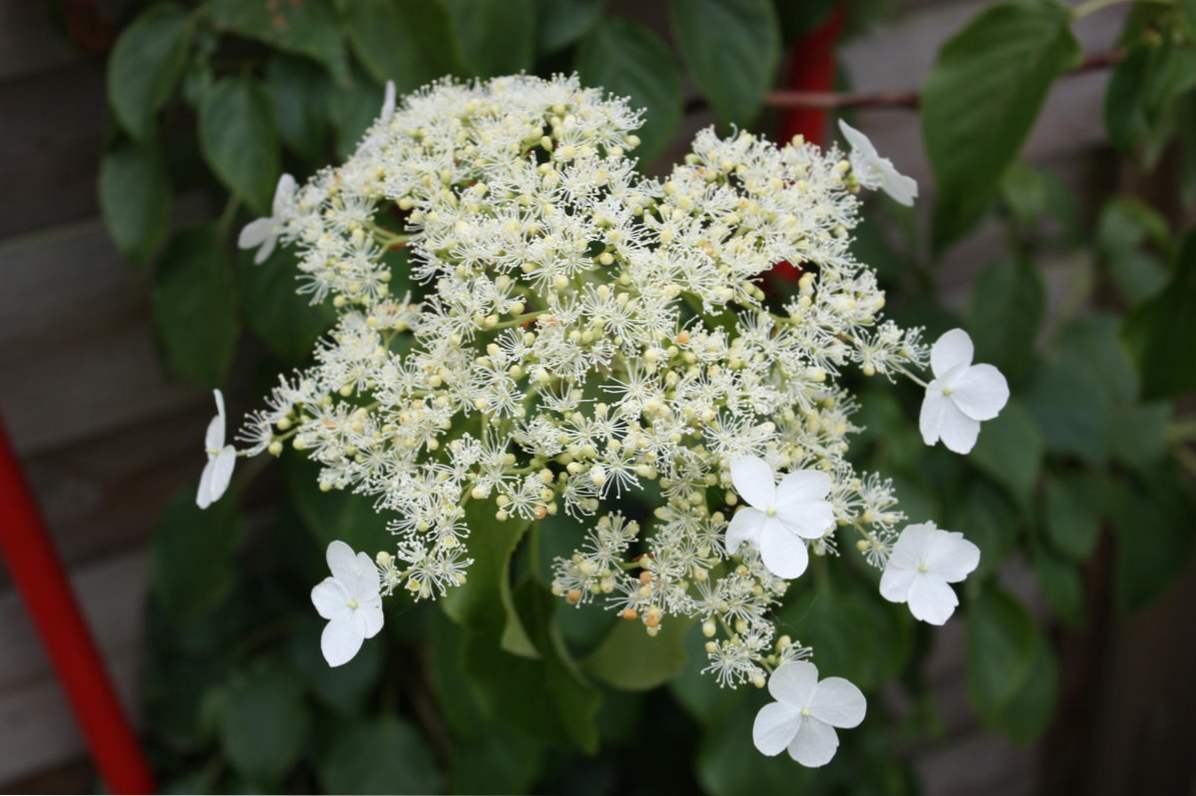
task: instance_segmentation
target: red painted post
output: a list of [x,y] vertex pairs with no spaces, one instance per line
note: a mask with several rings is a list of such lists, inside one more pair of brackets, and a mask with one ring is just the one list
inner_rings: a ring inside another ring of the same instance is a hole
[[0,421],[0,551],[66,693],[96,765],[109,792],[121,794],[153,793],[154,787],[151,773],[76,601],[65,572],[3,426]]

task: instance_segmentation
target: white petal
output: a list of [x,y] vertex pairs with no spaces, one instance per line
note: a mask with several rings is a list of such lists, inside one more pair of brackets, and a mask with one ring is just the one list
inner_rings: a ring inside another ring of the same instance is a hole
[[919,418],[919,429],[924,442],[927,446],[932,446],[937,443],[941,435],[942,420],[948,399],[937,390],[927,389],[921,407]]
[[940,579],[935,577],[923,575],[917,578],[909,590],[907,603],[913,616],[918,619],[934,625],[942,625],[949,619],[958,603],[958,599],[952,588]]
[[196,496],[196,504],[201,510],[207,508],[212,503],[211,490],[211,480],[214,461],[214,458],[209,458],[209,460],[203,469],[199,483]]
[[355,557],[354,574],[353,582],[350,586],[354,595],[360,602],[364,602],[377,596],[380,588],[380,574],[371,557],[366,552],[358,552]]
[[220,453],[209,462],[211,473],[209,485],[209,501],[217,501],[228,488],[236,461],[236,452],[234,446],[228,445],[221,449]]
[[367,603],[362,603],[357,610],[363,624],[364,634],[365,639],[373,638],[382,628],[384,624],[384,615],[380,597],[375,596],[373,600]]
[[903,603],[907,601],[909,590],[916,577],[916,570],[897,567],[890,561],[883,572],[880,582],[879,591],[883,598],[894,603]]
[[798,763],[807,767],[819,767],[829,762],[834,756],[838,747],[838,739],[835,730],[829,725],[811,716],[803,721],[794,740],[788,748],[789,755]]
[[988,364],[978,364],[967,369],[954,380],[949,398],[964,414],[978,421],[990,420],[995,418],[1008,401],[1010,393],[1006,379],[996,367]]
[[210,421],[205,433],[204,447],[206,452],[217,451],[224,447],[225,431],[225,419],[222,414],[216,414]]
[[326,549],[326,562],[333,576],[348,588],[356,581],[356,555],[349,545],[339,540],[333,540]]
[[969,541],[960,533],[939,532],[945,535],[931,550],[926,558],[926,562],[929,572],[940,577],[949,583],[963,581],[978,565],[981,553],[977,545]]
[[926,561],[933,546],[939,541],[939,535],[946,532],[940,530],[931,522],[907,525],[902,531],[890,555],[889,566],[895,566],[903,569],[914,570],[920,564]]
[[346,618],[351,609],[348,608],[349,595],[342,584],[336,579],[328,576],[311,590],[311,600],[319,615],[325,619]]
[[807,661],[789,661],[778,667],[769,678],[768,689],[774,699],[798,710],[808,706],[818,683],[818,671],[815,665]]
[[774,756],[785,750],[795,738],[802,721],[800,710],[778,702],[773,702],[764,706],[758,713],[753,725],[753,741],[758,751],[767,756]]
[[274,219],[276,221],[281,218],[296,190],[296,180],[288,173],[283,173],[279,178],[273,198],[272,207]]
[[355,622],[337,620],[328,622],[321,636],[321,650],[328,664],[333,667],[341,666],[349,661],[355,656],[362,646],[364,639],[363,633]]
[[773,468],[758,457],[750,456],[736,459],[731,464],[731,474],[734,487],[739,496],[750,505],[764,511],[775,503],[776,492]]
[[851,147],[853,151],[869,159],[873,159],[878,157],[877,151],[867,136],[863,133],[840,119],[838,123],[841,132]]
[[828,501],[821,500],[812,502],[800,504],[788,509],[778,511],[777,517],[790,531],[806,539],[818,539],[825,535],[835,524],[833,506]]
[[258,249],[254,257],[254,265],[262,265],[271,255],[275,247],[277,239],[276,235],[270,234]]
[[800,577],[808,566],[808,552],[804,541],[776,520],[769,520],[760,534],[759,544],[762,560],[768,570],[778,577],[786,579],[794,579]]
[[931,367],[935,376],[941,378],[954,368],[971,364],[974,353],[974,347],[969,335],[962,329],[957,328],[944,333],[933,345],[931,351]]
[[749,506],[745,506],[740,508],[732,518],[726,531],[725,542],[728,553],[733,555],[737,552],[742,543],[749,542],[758,545],[759,534],[763,527],[766,517],[763,512]]
[[809,706],[811,716],[834,727],[851,728],[858,726],[864,719],[866,712],[866,700],[860,689],[846,679],[838,677],[830,677],[820,682],[816,687]]
[[799,503],[808,503],[825,499],[832,487],[831,475],[822,470],[802,470],[785,475],[777,488],[775,501],[778,510],[784,510],[787,506]]
[[240,249],[251,249],[259,246],[274,234],[275,222],[273,218],[258,218],[245,225],[239,233],[237,244]]
[[899,173],[891,164],[886,162],[881,169],[881,189],[898,203],[907,206],[912,206],[918,194],[917,182],[911,177]]
[[396,89],[393,81],[388,80],[385,87],[384,101],[381,112],[381,118],[385,120],[389,119],[395,109],[396,101]]
[[952,402],[948,399],[945,403],[942,415],[942,424],[940,430],[941,437],[944,444],[948,449],[956,453],[965,454],[969,453],[976,444],[980,428],[980,421],[972,419],[966,415]]

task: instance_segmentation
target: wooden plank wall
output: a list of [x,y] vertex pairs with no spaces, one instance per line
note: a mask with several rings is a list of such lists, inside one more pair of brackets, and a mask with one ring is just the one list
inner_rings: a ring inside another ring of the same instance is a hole
[[[205,392],[172,383],[160,369],[154,348],[144,281],[107,241],[97,216],[94,183],[107,124],[101,63],[66,46],[47,21],[45,4],[36,0],[6,0],[0,4],[0,115],[0,271],[6,279],[0,302],[0,412],[10,430],[113,675],[130,707],[136,704],[136,669],[142,632],[140,611],[147,578],[146,538],[164,500],[200,467],[199,435],[210,410]],[[0,789],[83,757],[82,743],[18,599],[0,578]],[[931,672],[946,730],[942,738],[914,752],[929,794],[968,793],[1013,795],[1034,791],[1039,766],[1033,749],[1019,748],[977,727],[965,698],[962,627],[955,623],[940,634]],[[847,46],[844,55],[855,85],[862,89],[905,89],[919,85],[940,42],[984,5],[974,0],[910,2],[891,24]],[[1104,74],[1066,79],[1054,90],[1028,151],[1081,187],[1101,178],[1103,135],[1099,121]],[[930,182],[915,115],[902,111],[872,111],[857,118],[879,147],[928,191]],[[950,254],[948,292],[958,302],[976,271],[999,246],[996,230],[987,230]],[[1086,20],[1080,32],[1088,50],[1107,48],[1116,35],[1121,15],[1112,11]],[[1132,641],[1114,651],[1118,667],[1136,673],[1143,663],[1125,650]],[[1029,577],[1015,566],[1007,575],[1018,592],[1032,593]],[[1106,764],[1124,775],[1127,766],[1115,756]],[[184,204],[184,213],[201,215],[203,208]]]

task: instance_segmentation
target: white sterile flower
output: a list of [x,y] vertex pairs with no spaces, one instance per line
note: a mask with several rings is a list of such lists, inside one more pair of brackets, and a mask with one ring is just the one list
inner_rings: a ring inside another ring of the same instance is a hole
[[383,627],[383,614],[380,591],[380,575],[374,563],[365,552],[356,553],[344,542],[337,540],[330,543],[326,552],[326,560],[332,574],[312,589],[311,600],[321,617],[328,620],[321,637],[321,650],[329,665],[335,667],[345,664],[357,654],[365,639],[374,637]]
[[230,482],[236,459],[236,451],[233,445],[225,443],[226,418],[222,392],[216,388],[214,395],[217,413],[211,420],[206,431],[204,445],[208,460],[202,472],[196,496],[197,507],[205,509],[224,494]]
[[274,249],[284,222],[284,215],[287,211],[296,191],[296,182],[290,174],[285,173],[280,176],[273,199],[271,216],[255,219],[242,228],[238,238],[238,247],[242,249],[258,248],[253,262],[259,265],[269,258]]
[[879,188],[900,204],[911,206],[918,194],[917,183],[913,178],[900,174],[889,159],[880,156],[867,136],[844,121],[839,119],[839,127],[852,149],[850,160],[853,171],[860,186],[874,190]]
[[936,625],[944,625],[958,604],[958,599],[953,589],[947,584],[962,581],[978,566],[980,555],[980,549],[962,535],[937,528],[932,522],[907,526],[902,532],[892,551],[880,582],[880,593],[887,600],[897,603],[906,602],[914,618]]
[[381,120],[385,123],[390,121],[396,106],[396,88],[394,82],[387,80],[385,87],[384,100],[380,115]]
[[969,335],[961,329],[954,329],[942,335],[931,348],[931,368],[935,377],[927,386],[918,424],[925,443],[933,446],[940,438],[949,450],[962,454],[969,453],[977,441],[981,421],[994,419],[1005,405],[1010,395],[1006,379],[995,366],[987,364],[971,365],[974,349]]
[[742,457],[731,462],[731,476],[736,492],[748,505],[739,509],[730,522],[725,536],[728,553],[734,554],[743,542],[749,542],[759,550],[764,564],[776,577],[792,579],[802,575],[809,563],[805,539],[819,539],[834,526],[833,508],[826,499],[832,484],[830,476],[823,471],[803,470],[787,474],[777,486],[773,468],[759,457]]
[[763,755],[774,756],[787,749],[792,759],[804,766],[817,767],[824,765],[833,758],[839,743],[835,728],[847,729],[856,727],[864,720],[867,700],[857,687],[844,678],[832,677],[819,681],[816,665],[806,661],[791,661],[783,664],[774,671],[768,682],[768,690],[777,701],[764,706],[758,713],[753,726],[753,742]]

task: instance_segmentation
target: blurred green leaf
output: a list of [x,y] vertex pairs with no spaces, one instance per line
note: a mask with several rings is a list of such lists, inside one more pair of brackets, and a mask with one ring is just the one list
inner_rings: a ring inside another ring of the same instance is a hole
[[836,4],[836,0],[806,0],[802,2],[793,2],[789,0],[773,0],[774,9],[781,27],[783,44],[792,44],[801,36],[811,31],[826,21]]
[[1092,465],[1105,462],[1108,446],[1108,430],[1112,417],[1113,408],[1104,376],[1088,362],[1066,357],[1059,357],[1040,367],[1027,391],[1025,401],[1038,425],[1048,450],[1054,453],[1075,455]]
[[293,254],[289,250],[275,249],[271,256],[259,266],[253,262],[254,251],[239,251],[236,271],[243,298],[245,323],[262,342],[287,365],[299,365],[310,357],[316,340],[331,328],[336,319],[336,313],[328,301],[312,306],[308,296],[298,294],[298,271]]
[[1097,225],[1096,248],[1117,287],[1131,304],[1136,304],[1158,292],[1167,281],[1167,270],[1154,254],[1142,248],[1144,244],[1150,244],[1159,251],[1167,251],[1170,244],[1170,236],[1166,220],[1153,209],[1134,197],[1121,195],[1112,198],[1102,208]]
[[[756,714],[766,701],[767,694],[747,693],[741,698],[727,717],[707,728],[696,756],[697,775],[704,792],[716,796],[755,796],[791,793],[809,794],[826,792],[825,785],[818,780],[826,778],[826,769],[809,769],[799,766],[784,752],[773,758],[761,756],[752,743],[752,727]],[[820,671],[820,676],[830,676],[829,672]]]
[[593,653],[582,662],[582,668],[589,674],[615,688],[632,691],[647,690],[668,682],[686,666],[685,637],[692,623],[680,617],[671,617],[662,624],[659,634],[653,637],[648,636],[642,623],[637,621],[619,621]]
[[272,102],[273,118],[282,142],[299,157],[313,163],[320,163],[329,157],[328,139],[330,126],[328,107],[332,89],[326,72],[310,60],[277,53],[267,64],[265,86]]
[[1127,613],[1145,608],[1164,594],[1187,568],[1196,539],[1192,521],[1196,508],[1190,485],[1173,468],[1162,466],[1139,479],[1124,481],[1119,484],[1111,499],[1112,520],[1117,533],[1114,573],[1116,603],[1120,611]]
[[1018,223],[1024,227],[1034,227],[1045,213],[1048,199],[1048,190],[1046,180],[1041,172],[1021,159],[1013,161],[1005,171],[999,182],[1000,193]]
[[441,792],[441,778],[426,742],[410,724],[395,717],[385,716],[380,718],[354,720],[336,728],[329,746],[320,763],[318,778],[327,793],[377,794],[420,794]]
[[926,148],[939,188],[934,217],[934,241],[939,248],[963,235],[980,218],[994,196],[1000,178],[1019,151],[1055,77],[1078,62],[1082,51],[1070,31],[1070,11],[1063,3],[1019,0],[988,7],[943,45],[922,91],[922,124]]
[[1138,382],[1128,350],[1120,336],[1120,319],[1116,316],[1101,312],[1094,312],[1071,321],[1060,330],[1055,347],[1060,357],[1087,367],[1101,376],[1102,390],[1111,402],[1124,404],[1135,401],[1138,395]]
[[186,63],[189,38],[193,27],[190,18],[183,9],[173,3],[162,3],[148,8],[122,33],[113,50],[107,69],[107,90],[109,102],[122,126],[136,139],[143,140],[152,136],[153,116],[170,97]]
[[694,625],[685,633],[684,646],[687,660],[683,669],[669,681],[669,688],[674,698],[695,721],[706,726],[719,722],[745,697],[745,689],[719,688],[709,673],[704,674],[700,671],[707,666],[709,661],[705,648],[706,639],[700,625]]
[[975,361],[996,364],[1015,386],[1025,377],[1033,363],[1034,345],[1043,316],[1045,304],[1045,290],[1039,270],[1033,263],[1012,259],[999,261],[991,265],[981,274],[973,288],[970,309],[967,319],[967,329],[972,335],[976,347]]
[[465,794],[498,793],[509,794],[530,792],[540,775],[544,764],[545,755],[541,746],[517,733],[505,732],[499,725],[473,738],[455,745],[455,754],[449,775],[452,785],[452,792]]
[[1043,435],[1033,416],[1018,399],[1012,398],[996,418],[984,424],[977,443],[968,460],[1009,490],[1010,494],[1024,506],[1028,506],[1040,473],[1045,449]]
[[312,58],[324,64],[340,83],[348,81],[348,66],[339,21],[328,0],[303,0],[299,2],[267,2],[263,0],[207,0],[205,7],[212,22],[217,28],[234,34],[264,42],[276,48]]
[[1090,477],[1082,473],[1053,477],[1046,482],[1043,493],[1043,525],[1046,535],[1054,549],[1077,561],[1085,561],[1094,550],[1099,535],[1101,520],[1101,506],[1094,504]]
[[681,119],[682,111],[680,75],[673,57],[667,46],[650,30],[632,21],[616,17],[608,17],[601,22],[581,41],[577,52],[575,66],[581,78],[587,85],[600,86],[614,96],[627,96],[632,108],[645,109],[644,124],[637,133],[643,142],[635,153],[645,165],[654,160],[670,141]]
[[723,123],[745,126],[755,118],[774,79],[781,55],[780,25],[770,0],[670,0],[669,6],[671,26],[679,48],[692,77]]
[[[227,495],[203,511],[196,506],[194,488],[188,485],[173,498],[157,521],[151,543],[151,585],[156,597],[173,620],[184,626],[194,624],[218,607],[232,591],[236,580],[236,555],[244,536],[234,495]],[[202,451],[197,442],[195,462],[197,470],[203,465]]]
[[1040,543],[1031,546],[1031,560],[1044,596],[1054,612],[1068,627],[1077,628],[1083,624],[1084,594],[1083,585],[1077,565],[1053,553]]
[[388,667],[388,679],[398,676],[396,661],[385,661],[385,646],[380,639],[364,644],[351,661],[339,667],[331,667],[323,657],[319,643],[325,622],[317,621],[314,613],[306,617],[300,629],[289,635],[289,656],[294,667],[303,677],[308,687],[320,701],[339,714],[356,715],[363,710],[370,692],[378,682],[384,665]]
[[259,215],[269,215],[280,168],[280,150],[272,118],[270,100],[257,81],[248,77],[226,77],[215,82],[204,95],[199,110],[199,137],[203,155],[213,171],[235,196],[245,202]]
[[484,78],[515,73],[531,69],[535,57],[537,34],[536,0],[446,0],[464,66],[470,74]]
[[283,474],[291,500],[304,524],[317,540],[321,554],[330,542],[340,539],[357,551],[372,552],[390,545],[391,537],[386,528],[387,518],[375,510],[372,499],[343,490],[320,491],[318,483],[319,466],[297,452],[287,452],[282,459]]
[[340,158],[347,158],[355,151],[363,134],[380,114],[384,98],[384,89],[358,70],[354,70],[351,84],[333,91],[329,99],[329,109],[334,128],[337,154]]
[[1192,367],[1192,341],[1196,339],[1196,231],[1187,235],[1176,259],[1172,276],[1166,287],[1154,297],[1140,304],[1127,319],[1124,333],[1127,342],[1136,359],[1141,378],[1144,397],[1150,398],[1178,396],[1196,390],[1196,367]]
[[459,59],[449,17],[441,0],[355,0],[347,6],[347,25],[350,41],[357,56],[378,82],[393,80],[399,95],[407,94],[439,78],[460,72]]
[[155,271],[152,298],[154,319],[165,360],[172,371],[196,383],[213,387],[222,385],[235,352],[239,333],[236,289],[229,256],[214,225],[189,228],[175,235],[162,255]]
[[1175,105],[1176,99],[1196,85],[1196,53],[1189,48],[1177,46],[1169,42],[1150,38],[1131,48],[1127,57],[1114,67],[1105,99],[1105,120],[1110,140],[1118,148],[1127,152],[1137,150],[1145,163],[1151,167],[1161,155],[1175,128]]
[[252,669],[236,674],[227,686],[227,696],[223,703],[220,727],[223,751],[237,772],[251,783],[267,788],[277,787],[302,753],[310,727],[310,716],[304,703],[302,686],[291,669],[272,659],[258,659]]
[[1001,563],[1015,547],[1019,530],[1023,523],[1013,505],[993,483],[985,479],[974,479],[969,483],[965,492],[951,503],[948,528],[953,531],[961,532],[981,549],[981,557],[976,575],[981,576],[996,571]]
[[99,202],[107,230],[120,250],[138,265],[145,266],[163,241],[168,230],[172,191],[165,163],[156,147],[128,142],[120,145],[105,154],[101,160],[99,182]]
[[538,48],[541,53],[553,53],[575,42],[590,32],[603,16],[607,6],[607,0],[537,0]]

